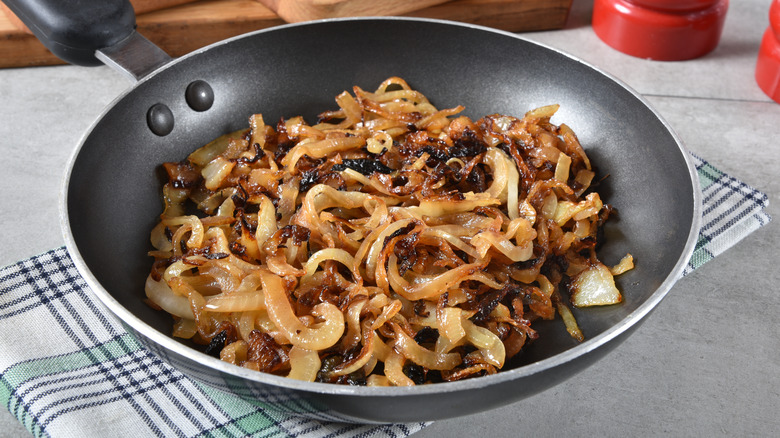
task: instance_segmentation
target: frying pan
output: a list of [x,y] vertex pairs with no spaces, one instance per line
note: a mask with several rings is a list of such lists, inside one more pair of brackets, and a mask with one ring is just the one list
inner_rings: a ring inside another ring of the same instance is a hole
[[[280,400],[303,415],[332,420],[381,423],[430,420],[463,415],[507,404],[551,387],[596,362],[629,336],[672,287],[694,250],[701,208],[696,173],[674,132],[640,96],[619,81],[581,61],[511,34],[482,27],[431,20],[391,18],[340,19],[280,26],[220,42],[174,61],[134,31],[134,13],[124,0],[69,3],[56,0],[4,0],[52,51],[73,64],[94,65],[105,61],[137,80],[134,86],[113,102],[89,129],[72,158],[64,182],[61,205],[62,224],[71,257],[95,294],[140,342],[177,369],[200,382],[276,408]],[[537,106],[558,103],[562,107],[553,120],[573,127],[603,179],[598,190],[604,199],[619,210],[619,219],[608,224],[599,257],[609,266],[629,251],[635,256],[637,267],[616,279],[625,301],[615,306],[574,311],[587,340],[579,344],[566,333],[560,320],[536,324],[541,337],[497,374],[461,381],[406,388],[369,388],[302,382],[243,369],[203,354],[193,346],[171,338],[170,316],[144,305],[144,280],[151,267],[149,234],[161,211],[162,162],[182,160],[194,149],[223,134],[245,127],[250,114],[262,113],[267,121],[300,114],[311,122],[320,111],[335,109],[334,96],[356,85],[371,90],[389,76],[401,76],[441,108],[464,104],[465,114],[475,119],[493,113],[520,115]]]

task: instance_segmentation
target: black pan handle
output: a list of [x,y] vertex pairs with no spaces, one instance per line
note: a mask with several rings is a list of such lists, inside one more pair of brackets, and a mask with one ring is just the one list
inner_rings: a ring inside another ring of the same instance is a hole
[[98,50],[115,45],[131,36],[134,32],[136,24],[133,7],[128,0],[103,0],[89,1],[67,0],[2,0],[51,52],[68,63],[87,66],[101,65],[103,63],[94,55]]

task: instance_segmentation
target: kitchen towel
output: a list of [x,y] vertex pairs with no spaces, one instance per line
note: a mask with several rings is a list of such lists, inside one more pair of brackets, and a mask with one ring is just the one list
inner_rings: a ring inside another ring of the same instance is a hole
[[[305,416],[280,412],[260,403],[253,403],[197,383],[170,367],[137,343],[91,293],[63,246],[0,269],[0,402],[35,436],[68,437],[138,436],[195,437],[199,436],[318,437],[405,437],[425,427],[426,423],[383,425],[348,424],[312,419]],[[768,203],[767,196],[694,156],[703,194],[702,225],[697,246],[684,274],[691,272],[771,220],[764,210]],[[305,414],[309,408],[297,400],[293,411]]]
[[702,221],[697,246],[683,273],[683,277],[726,250],[751,233],[770,222],[771,217],[763,211],[768,206],[768,196],[743,182],[721,171],[702,158],[691,153],[692,159],[697,171],[702,192]]

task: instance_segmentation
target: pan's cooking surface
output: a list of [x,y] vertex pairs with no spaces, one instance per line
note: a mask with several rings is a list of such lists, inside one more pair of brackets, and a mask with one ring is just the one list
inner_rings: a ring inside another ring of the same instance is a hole
[[[189,152],[220,135],[246,126],[248,115],[261,112],[267,121],[300,114],[310,121],[321,111],[336,108],[333,96],[356,85],[371,90],[388,76],[400,76],[429,97],[438,108],[465,105],[465,114],[475,119],[493,113],[520,115],[532,108],[556,102],[562,106],[553,121],[568,123],[577,134],[602,176],[609,175],[598,188],[603,198],[619,210],[619,219],[607,227],[607,243],[599,255],[609,265],[627,252],[634,254],[638,268],[617,279],[627,301],[620,306],[580,311],[576,316],[589,341],[578,348],[557,322],[540,328],[542,338],[516,365],[547,361],[491,377],[409,391],[333,388],[244,373],[210,359],[209,365],[252,381],[272,382],[308,391],[336,393],[325,397],[330,406],[352,418],[386,421],[439,418],[475,411],[477,403],[463,404],[468,397],[481,397],[480,410],[547,388],[599,358],[615,341],[593,353],[592,349],[617,336],[643,316],[663,297],[692,249],[697,203],[691,172],[679,143],[663,122],[635,94],[591,67],[547,48],[501,33],[477,28],[417,20],[375,19],[333,21],[285,27],[236,39],[182,59],[139,84],[110,108],[87,136],[74,161],[64,207],[73,237],[68,246],[97,293],[158,353],[219,385],[222,374],[191,363],[206,357],[169,339],[170,317],[143,304],[143,282],[149,270],[149,233],[162,209],[160,198],[162,162],[182,160]],[[186,100],[187,86],[195,81],[205,81],[214,93],[212,105],[193,105]],[[158,103],[169,110],[172,125],[156,133],[150,131],[146,113]],[[379,414],[377,407],[394,399],[389,394],[404,396],[406,408],[392,414]],[[441,406],[434,412],[424,409],[433,401]],[[555,354],[568,350],[565,355],[549,360]]]

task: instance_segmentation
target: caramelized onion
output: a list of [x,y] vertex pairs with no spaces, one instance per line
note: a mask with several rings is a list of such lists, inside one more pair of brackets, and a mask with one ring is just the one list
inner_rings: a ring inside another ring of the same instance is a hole
[[249,116],[248,128],[227,134],[192,152],[184,161],[162,164],[168,179],[162,190],[163,210],[159,222],[150,232],[152,268],[145,285],[147,303],[174,316],[173,335],[208,344],[207,353],[245,368],[303,380],[379,386],[400,386],[464,379],[496,372],[539,337],[531,322],[560,315],[565,329],[578,341],[585,339],[566,301],[578,307],[619,303],[623,299],[612,277],[634,268],[630,254],[610,269],[598,260],[595,250],[613,208],[604,204],[592,184],[597,174],[571,127],[551,123],[559,105],[548,105],[527,112],[522,118],[493,113],[475,121],[461,114],[465,107],[438,108],[401,78],[390,77],[372,92],[356,87],[335,96],[336,108],[320,113],[314,125],[299,115],[268,124],[261,113]]
[[175,316],[192,320],[195,318],[190,306],[189,300],[183,296],[175,295],[169,286],[163,281],[156,281],[152,279],[150,275],[147,279],[145,288],[147,298],[155,304],[167,312]]
[[293,346],[289,353],[290,367],[290,371],[287,377],[299,380],[308,381],[314,381],[321,366],[321,361],[318,353],[314,350],[305,349],[298,346]]
[[329,303],[323,303],[316,305],[312,311],[313,315],[323,318],[324,322],[308,327],[301,322],[294,313],[287,298],[283,282],[281,278],[269,272],[263,272],[261,275],[268,313],[275,325],[283,332],[293,345],[310,350],[320,350],[328,348],[336,344],[344,332],[344,317],[340,310],[335,306]]
[[453,353],[440,353],[423,348],[416,342],[400,329],[396,328],[395,332],[396,336],[396,340],[395,344],[400,353],[413,362],[426,368],[437,370],[446,370],[454,367],[461,363],[461,358],[459,354]]

